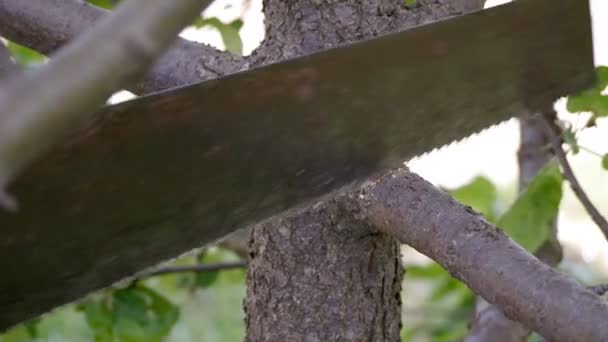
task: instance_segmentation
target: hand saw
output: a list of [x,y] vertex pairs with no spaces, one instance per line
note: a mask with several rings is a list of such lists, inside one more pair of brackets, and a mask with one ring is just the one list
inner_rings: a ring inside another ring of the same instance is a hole
[[589,8],[585,0],[520,0],[513,3],[397,33],[182,88],[170,90],[101,109],[89,123],[22,174],[10,188],[19,197],[21,210],[16,214],[0,212],[1,233],[0,268],[6,270],[0,285],[0,328],[7,327],[109,285],[140,270],[221,237],[238,228],[312,200],[331,191],[400,164],[408,158],[459,139],[512,116],[532,112],[569,93],[590,85],[594,78]]

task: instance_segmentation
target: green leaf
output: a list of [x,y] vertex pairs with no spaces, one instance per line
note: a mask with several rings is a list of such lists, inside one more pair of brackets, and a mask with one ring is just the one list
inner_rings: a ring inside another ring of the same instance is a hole
[[85,318],[89,327],[92,329],[95,337],[95,341],[99,342],[106,341],[112,341],[113,337],[113,314],[108,305],[107,301],[102,299],[103,300],[89,300],[84,305]]
[[494,221],[494,204],[497,198],[496,186],[486,178],[481,176],[478,176],[469,183],[456,189],[448,190],[449,193],[460,202],[471,207],[476,211],[482,214],[490,221]]
[[415,279],[432,279],[435,285],[431,295],[432,302],[442,300],[449,295],[456,294],[461,297],[461,302],[466,302],[469,297],[474,297],[472,293],[468,287],[453,277],[441,266],[435,262],[424,266],[409,266],[406,271],[406,276]]
[[207,271],[203,272],[197,272],[196,277],[195,284],[201,288],[205,288],[209,287],[218,280],[219,275],[219,271]]
[[573,154],[577,154],[580,150],[580,148],[576,137],[574,133],[571,129],[567,129],[563,131],[563,136],[564,142],[570,146],[572,150]]
[[10,53],[17,63],[18,64],[23,67],[28,68],[34,67],[45,62],[46,61],[46,57],[33,50],[21,45],[8,41],[6,45]]
[[152,290],[144,286],[140,285],[135,287],[131,287],[115,291],[113,296],[114,302],[114,321],[115,319],[114,331],[116,336],[120,341],[131,342],[156,341],[160,342],[164,337],[168,335],[179,316],[179,309],[171,303],[164,297]]
[[222,278],[226,283],[235,284],[245,284],[246,275],[246,271],[243,267],[243,269],[238,269],[226,270],[222,271]]
[[237,19],[227,24],[222,22],[217,18],[204,18],[198,17],[193,26],[200,28],[205,26],[209,26],[213,27],[219,31],[222,37],[226,50],[234,54],[242,55],[242,40],[239,33],[241,26],[242,28],[243,23],[241,19]]
[[31,320],[24,323],[24,325],[29,335],[33,338],[37,338],[38,336],[38,326],[40,322],[40,318],[36,318]]
[[460,340],[466,332],[466,326],[471,314],[474,310],[475,296],[473,292],[465,285],[453,277],[437,263],[432,263],[428,265],[420,266],[408,267],[406,272],[405,281],[409,284],[416,282],[422,282],[427,288],[431,287],[430,297],[425,302],[432,311],[438,313],[433,315],[433,319],[427,320],[424,327],[417,326],[416,323],[411,327],[402,330],[402,336],[406,336],[411,340],[418,333],[422,331],[427,331],[431,335],[429,340],[436,341],[451,341]]
[[417,4],[417,0],[404,0],[404,4],[407,6],[415,6]]
[[608,66],[601,66],[596,69],[597,75],[597,82],[594,87],[583,91],[568,97],[567,106],[568,111],[573,113],[580,112],[592,112],[595,117],[599,117],[608,116],[608,96],[600,94],[605,90],[608,85]]
[[[207,250],[199,256],[198,262],[202,264],[211,264],[221,262],[226,260],[227,256],[222,249],[216,248],[211,249]],[[199,272],[195,274],[195,285],[202,288],[207,288],[214,284],[218,280],[220,275],[220,271],[207,271],[203,272]]]
[[543,168],[530,183],[525,191],[523,191],[515,202],[504,214],[498,222],[498,226],[502,228],[509,236],[530,252],[534,252],[550,237],[552,226],[558,211],[562,195],[562,176],[556,163],[552,162]]
[[[207,253],[201,260],[202,263],[213,263],[222,262],[237,261],[242,259],[235,253],[233,251],[221,248],[214,249],[211,253]],[[219,272],[219,281],[223,284],[245,284],[246,273],[245,268],[240,269],[229,269],[223,270]]]
[[234,29],[239,30],[243,27],[244,23],[241,19],[236,19],[230,23],[228,24],[234,28]]
[[437,286],[433,291],[431,297],[431,301],[439,301],[444,299],[448,296],[457,296],[459,305],[463,305],[469,302],[474,296],[470,289],[465,285],[451,276],[445,271],[443,279],[439,282]]
[[462,339],[466,334],[468,330],[468,321],[465,319],[454,319],[449,321],[443,326],[439,328],[432,331],[432,341],[439,342],[449,342],[462,340]]
[[[154,277],[156,282],[158,280],[158,285],[157,289],[164,293],[172,293],[179,289],[185,289],[190,288],[193,284],[195,278],[195,274],[188,272],[184,273],[171,273]],[[175,260],[171,263],[174,266],[181,266],[190,265],[196,262],[195,257],[190,255],[186,255],[188,256],[183,256]]]
[[29,334],[26,327],[21,324],[12,328],[0,336],[0,342],[22,342],[33,341]]
[[405,273],[409,277],[420,278],[424,279],[433,278],[441,276],[448,273],[437,263],[431,263],[430,265],[420,266],[408,266]]
[[608,170],[608,154],[605,154],[602,158],[602,167],[606,170]]
[[112,9],[118,2],[118,0],[87,0],[90,4],[106,9]]
[[142,285],[115,290],[103,299],[91,299],[84,304],[83,308],[88,326],[92,329],[97,342],[109,342],[113,341],[130,342],[159,342],[168,335],[179,317],[179,312],[178,308],[158,293]]

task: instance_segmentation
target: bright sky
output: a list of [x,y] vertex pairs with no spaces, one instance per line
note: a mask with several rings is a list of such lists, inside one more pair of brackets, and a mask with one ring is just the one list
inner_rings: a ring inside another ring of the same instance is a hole
[[[409,167],[435,184],[450,187],[461,185],[477,175],[485,175],[499,186],[511,186],[516,183],[517,175],[516,151],[519,143],[518,125],[515,119],[499,126],[487,130],[462,142],[410,161]],[[566,192],[562,205],[562,212],[559,219],[560,239],[568,247],[567,254],[570,258],[584,260],[592,263],[592,268],[605,273],[608,280],[608,247],[603,236],[565,185]],[[244,53],[249,54],[263,38],[264,31],[261,0],[249,0],[249,7],[243,10],[243,2],[239,0],[217,0],[205,13],[209,16],[216,16],[227,23],[244,12],[244,25],[241,31],[244,43]],[[582,185],[602,212],[608,215],[608,193],[603,185],[608,183],[608,171],[602,171],[598,157],[586,153],[580,153],[570,159]],[[593,23],[595,60],[597,65],[608,65],[608,0],[591,0]],[[608,152],[608,139],[604,139],[608,131],[608,122],[599,121],[599,127],[585,132],[580,138],[581,144],[603,154]],[[205,42],[219,48],[223,48],[221,37],[218,32],[212,29],[204,29],[200,31],[189,30],[181,34],[189,39]],[[562,100],[556,106],[561,116],[576,121],[578,117],[566,114]],[[486,8],[508,2],[503,0],[487,0]],[[555,24],[559,26],[559,18],[555,18]]]

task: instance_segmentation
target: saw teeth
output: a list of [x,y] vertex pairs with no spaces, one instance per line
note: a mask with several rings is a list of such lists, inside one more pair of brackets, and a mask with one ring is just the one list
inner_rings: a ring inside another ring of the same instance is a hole
[[500,120],[478,131],[476,131],[468,135],[459,138],[448,143],[434,148],[428,151],[416,156],[409,159],[408,161],[417,158],[422,158],[431,154],[445,150],[466,140],[482,134],[487,131],[504,124],[512,120],[517,119],[515,116],[507,119]]

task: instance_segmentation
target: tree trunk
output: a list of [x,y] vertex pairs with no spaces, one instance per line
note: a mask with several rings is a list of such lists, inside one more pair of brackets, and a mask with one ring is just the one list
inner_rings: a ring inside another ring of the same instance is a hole
[[399,261],[399,247],[396,241],[387,235],[374,232],[372,228],[354,220],[351,213],[340,209],[334,201],[321,203],[309,209],[296,211],[281,220],[272,220],[257,226],[253,229],[251,249],[247,280],[248,284],[246,300],[247,326],[247,341],[398,341],[401,323],[400,286],[402,271]]
[[[398,244],[394,239],[357,220],[353,213],[343,210],[328,197],[308,209],[298,209],[280,219],[271,219],[254,227],[251,234],[245,306],[247,321],[247,341],[398,341],[401,323],[400,284],[402,278]],[[409,9],[403,1],[265,0],[266,40],[252,56],[253,65],[260,65],[315,52],[329,47],[349,43],[458,14],[476,7],[470,5],[479,1],[423,1]]]

